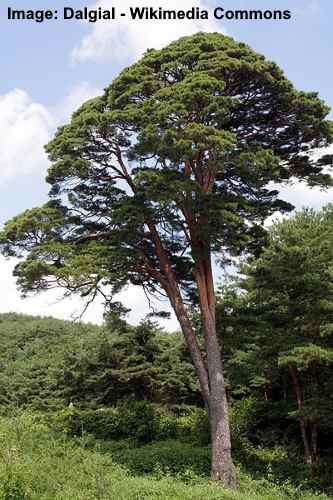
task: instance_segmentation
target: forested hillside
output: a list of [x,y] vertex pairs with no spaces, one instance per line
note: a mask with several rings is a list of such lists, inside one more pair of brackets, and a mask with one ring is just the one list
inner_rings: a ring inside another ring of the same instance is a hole
[[105,327],[67,322],[51,318],[39,318],[13,314],[1,314],[0,319],[0,345],[1,351],[0,402],[1,406],[26,407],[49,411],[62,408],[70,403],[77,405],[93,407],[116,405],[124,399],[147,400],[155,403],[176,404],[187,403],[192,404],[200,402],[200,397],[192,366],[188,358],[182,338],[180,334],[163,334],[151,321],[144,322],[137,327],[131,327],[123,321],[118,323],[117,327],[107,322]]

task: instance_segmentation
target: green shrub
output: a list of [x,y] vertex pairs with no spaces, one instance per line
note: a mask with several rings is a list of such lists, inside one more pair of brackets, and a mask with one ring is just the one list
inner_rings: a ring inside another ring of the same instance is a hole
[[[295,434],[295,422],[291,419],[287,419],[286,416],[290,410],[288,402],[278,401],[279,402],[258,400],[251,397],[233,403],[230,413],[231,431],[235,447],[237,446],[239,438],[247,437],[254,445],[260,444],[266,446],[274,446],[277,442],[281,443],[293,441],[298,442],[298,438]],[[297,434],[299,431],[296,424]]]
[[156,438],[158,431],[158,421],[156,413],[152,404],[145,401],[138,402],[137,400],[129,403],[124,403],[118,407],[118,415],[120,427],[120,437],[132,437],[143,443],[147,443],[152,441]]
[[198,408],[193,411],[190,414],[178,417],[177,421],[177,425],[178,431],[177,437],[193,441],[194,439],[198,444],[206,445],[210,442],[210,438],[208,418],[206,411],[202,409]]
[[79,409],[73,406],[69,406],[69,407],[54,413],[51,417],[51,424],[55,430],[63,432],[70,436],[81,436],[87,433],[91,434],[100,439],[116,439],[122,437],[121,423],[119,417],[117,409],[113,408],[103,408],[95,410],[91,409]]
[[157,424],[155,428],[155,433],[156,431],[155,438],[157,440],[162,440],[171,439],[179,437],[179,432],[178,421],[176,417],[172,415],[165,413],[159,413],[156,418],[156,422]]
[[209,443],[209,427],[207,414],[204,409],[192,406],[180,405],[168,407],[158,407],[155,409],[157,422],[156,427],[156,439],[161,440],[178,438],[183,441],[187,441],[194,442],[205,445]]
[[120,404],[117,408],[86,409],[81,409],[71,406],[53,414],[51,421],[54,428],[71,436],[81,436],[88,433],[99,439],[112,440],[132,438],[141,443],[148,443],[153,441],[177,438],[186,441],[195,441],[202,444],[207,444],[209,440],[208,420],[205,410],[193,407],[183,407],[181,413],[177,410],[174,414],[173,409],[162,408],[145,401],[139,402],[134,401]]
[[64,432],[69,435],[75,435],[80,436],[88,433],[93,435],[99,439],[122,439],[131,437],[143,443],[152,441],[157,434],[157,430],[158,424],[154,409],[150,403],[144,401],[142,402],[133,402],[121,405],[115,408],[81,409],[71,406],[53,414],[51,421],[56,430]]

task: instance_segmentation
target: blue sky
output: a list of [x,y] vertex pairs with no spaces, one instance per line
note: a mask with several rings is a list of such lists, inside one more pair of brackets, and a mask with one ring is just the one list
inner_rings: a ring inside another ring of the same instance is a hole
[[[52,136],[57,126],[68,121],[70,114],[81,102],[99,93],[111,81],[121,68],[131,63],[148,47],[160,47],[174,39],[200,30],[225,32],[236,39],[245,42],[280,65],[298,89],[318,91],[328,105],[333,106],[332,66],[331,62],[333,5],[332,0],[253,0],[249,1],[235,0],[218,1],[188,0],[133,1],[129,0],[103,0],[98,2],[77,0],[53,0],[1,1],[0,14],[1,51],[0,60],[2,79],[0,83],[0,224],[26,208],[38,205],[46,199],[47,187],[43,180],[48,166],[42,147]],[[291,21],[217,21],[212,18],[207,22],[136,21],[124,20],[91,24],[75,21],[48,21],[41,23],[7,20],[7,7],[22,9],[57,9],[60,13],[65,5],[78,9],[85,6],[101,5],[106,8],[121,6],[123,10],[130,6],[146,5],[171,9],[198,6],[212,10],[218,5],[227,9],[289,9],[292,13]],[[11,273],[13,263],[0,259],[0,287],[6,291],[0,306],[1,311],[13,310],[69,317],[81,308],[77,300],[55,303],[55,295],[51,294],[23,301],[19,298]],[[317,207],[333,199],[333,194],[310,190],[300,184],[283,190],[285,198],[299,206],[309,205]],[[133,309],[131,319],[134,323],[147,312],[144,297],[130,289],[121,296]],[[101,321],[101,306],[96,306],[87,314],[87,320]],[[177,326],[173,319],[169,328]]]

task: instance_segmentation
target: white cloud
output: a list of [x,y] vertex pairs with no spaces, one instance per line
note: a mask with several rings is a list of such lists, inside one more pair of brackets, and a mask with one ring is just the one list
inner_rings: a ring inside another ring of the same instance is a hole
[[[22,299],[19,292],[16,287],[15,279],[13,277],[12,273],[17,261],[16,259],[7,260],[0,256],[0,289],[7,292],[2,294],[0,306],[0,312],[14,312],[34,315],[47,316],[51,316],[62,319],[72,319],[79,316],[83,309],[83,304],[78,297],[61,300],[61,292],[54,290],[50,291],[24,299]],[[85,322],[101,323],[103,310],[101,304],[96,303],[86,314],[84,318]]]
[[6,184],[11,179],[18,175],[24,175],[33,173],[42,169],[46,162],[46,156],[44,152],[43,146],[48,140],[50,131],[54,123],[53,117],[43,105],[34,102],[24,90],[19,89],[15,89],[5,94],[0,96],[0,185]]
[[5,187],[18,176],[36,174],[40,174],[44,177],[48,164],[47,156],[44,151],[44,146],[50,139],[56,127],[69,119],[72,112],[80,106],[86,100],[99,94],[101,90],[90,86],[87,82],[83,82],[70,89],[69,93],[61,103],[53,108],[48,108],[42,104],[33,101],[26,91],[19,89],[15,89],[5,94],[0,96],[0,188]]
[[[269,188],[279,190],[279,198],[294,205],[295,209],[298,210],[307,207],[319,209],[329,203],[333,203],[333,188],[324,189],[317,187],[310,187],[304,182],[294,180],[294,181],[287,184],[271,184]],[[272,224],[291,216],[294,213],[282,214],[278,212],[267,219],[265,223],[266,228]],[[320,149],[314,151],[313,155],[313,159],[316,160],[327,154],[333,154],[333,145],[328,147]],[[332,169],[325,167],[324,172],[332,175]]]
[[[94,24],[89,32],[72,51],[72,62],[81,62],[91,60],[101,62],[109,60],[121,60],[132,59],[139,56],[148,48],[159,48],[182,36],[190,35],[199,31],[222,31],[222,23],[212,19],[206,20],[133,20],[128,17],[121,17],[114,21],[101,21]],[[129,7],[140,6],[140,3],[129,0],[98,0],[95,4],[91,5],[90,9],[96,9],[100,7],[104,9],[116,8],[116,12],[129,12]],[[208,8],[201,0],[167,0],[159,2],[159,6],[169,10],[187,10],[193,7]],[[146,0],[142,6],[152,7],[156,9],[156,0]]]
[[[333,188],[326,189],[324,190],[318,187],[309,187],[305,182],[295,181],[289,185],[279,186],[276,187],[280,193],[279,197],[284,200],[294,205],[296,209],[300,209],[306,207],[319,208],[329,203],[333,203]],[[315,161],[326,155],[333,155],[333,145],[324,148],[313,150],[312,157]],[[332,168],[325,167],[324,172],[332,175]]]
[[301,182],[298,182],[293,185],[280,189],[280,198],[286,201],[291,203],[298,209],[305,207],[319,208],[329,203],[333,203],[333,188],[324,191],[319,188],[309,188],[306,184]]

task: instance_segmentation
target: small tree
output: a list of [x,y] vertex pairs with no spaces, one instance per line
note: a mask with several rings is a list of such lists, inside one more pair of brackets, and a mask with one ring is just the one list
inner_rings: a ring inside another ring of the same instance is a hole
[[[276,210],[290,210],[291,206],[278,200],[276,191],[266,187],[270,181],[280,182],[296,176],[313,185],[327,185],[331,180],[321,172],[325,161],[315,162],[308,153],[331,141],[331,125],[325,118],[329,110],[315,94],[296,91],[277,66],[248,47],[220,34],[199,34],[178,40],[162,50],[149,50],[140,61],[122,72],[101,97],[88,101],[73,116],[70,124],[59,129],[47,148],[52,163],[47,179],[51,186],[51,201],[41,208],[29,210],[8,222],[2,234],[3,252],[8,255],[27,255],[14,271],[23,292],[42,290],[54,286],[65,287],[69,293],[80,291],[91,300],[101,291],[107,299],[128,283],[141,286],[149,293],[165,295],[169,299],[181,326],[199,379],[202,395],[209,414],[212,446],[212,478],[231,488],[235,487],[235,473],[232,461],[226,396],[221,356],[215,326],[215,299],[212,256],[259,249],[263,234],[261,223]],[[189,317],[188,304],[199,303],[205,339],[203,352]]]

